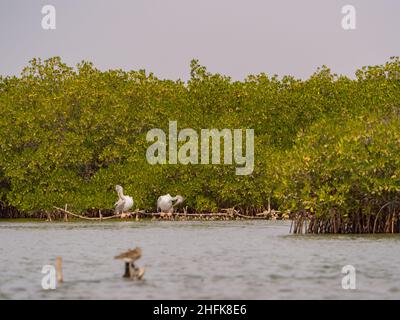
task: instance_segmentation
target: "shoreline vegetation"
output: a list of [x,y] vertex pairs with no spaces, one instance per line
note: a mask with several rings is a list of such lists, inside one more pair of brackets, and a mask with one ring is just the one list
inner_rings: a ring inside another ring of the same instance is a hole
[[[194,59],[190,65],[190,77],[188,81],[161,79],[146,71],[98,70],[92,63],[83,61],[73,68],[64,64],[58,56],[47,60],[33,59],[19,76],[0,76],[0,218],[64,218],[65,213],[53,207],[63,208],[67,202],[69,212],[87,217],[113,216],[112,205],[115,201],[114,185],[120,183],[135,200],[134,209],[149,213],[156,211],[156,198],[162,194],[181,194],[186,198],[184,214],[218,214],[225,208],[235,208],[235,219],[270,219],[266,212],[276,212],[276,219],[292,219],[292,233],[400,233],[400,58],[392,56],[386,64],[364,67],[356,71],[354,78],[334,74],[324,65],[307,79],[302,80],[289,76],[250,75],[242,81],[234,81],[229,77],[209,72]],[[230,128],[254,129],[254,172],[245,176],[235,176],[236,165],[150,165],[146,159],[146,150],[150,144],[145,137],[149,130],[159,128],[167,132],[169,121],[177,121],[179,129]]]

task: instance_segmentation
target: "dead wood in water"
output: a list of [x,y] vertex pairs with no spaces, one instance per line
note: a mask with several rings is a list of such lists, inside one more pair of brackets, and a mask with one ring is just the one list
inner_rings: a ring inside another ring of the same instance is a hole
[[187,213],[186,209],[183,213],[165,213],[159,212],[153,213],[142,210],[109,216],[103,216],[100,210],[99,213],[99,217],[89,217],[71,212],[65,209],[54,206],[53,208],[64,214],[64,220],[67,221],[67,216],[69,215],[76,218],[94,221],[99,221],[120,218],[128,218],[135,217],[136,222],[141,217],[152,217],[153,219],[168,220],[217,220],[247,219],[252,220],[273,220],[280,219],[283,218],[277,215],[281,212],[279,211],[271,210],[260,213],[253,216],[242,214],[234,208],[221,209],[222,212],[216,213]]
[[94,220],[99,221],[117,218],[121,218],[124,215],[129,215],[131,214],[138,215],[142,213],[144,213],[144,211],[140,211],[138,210],[134,212],[131,213],[119,214],[114,215],[110,216],[105,216],[107,217],[102,216],[101,211],[99,211],[99,216],[101,217],[88,217],[70,212],[65,209],[59,208],[54,206],[53,208],[54,208],[65,213],[74,217],[86,220]]
[[61,257],[57,257],[56,260],[56,269],[57,281],[58,283],[62,283],[63,281],[62,264],[62,259]]

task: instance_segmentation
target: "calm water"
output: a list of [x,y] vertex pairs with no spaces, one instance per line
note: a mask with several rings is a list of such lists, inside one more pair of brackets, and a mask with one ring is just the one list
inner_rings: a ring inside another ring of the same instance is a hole
[[[318,299],[379,298],[400,299],[400,237],[388,235],[380,236],[305,236],[289,235],[290,222],[243,221],[219,222],[160,222],[46,223],[30,223],[0,222],[0,299],[221,299]],[[134,282],[122,278],[123,263],[112,258],[119,253],[137,245],[143,247],[143,256],[136,265],[147,267],[144,281]],[[57,255],[62,256],[64,261],[64,283],[55,290],[42,290],[41,283],[43,265],[54,264]],[[348,264],[355,265],[357,290],[345,290],[341,289],[342,267]]]

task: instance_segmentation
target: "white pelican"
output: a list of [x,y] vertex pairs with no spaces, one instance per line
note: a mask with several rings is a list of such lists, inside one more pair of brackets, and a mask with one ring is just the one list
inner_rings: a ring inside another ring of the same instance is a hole
[[124,218],[126,215],[123,213],[129,211],[133,206],[134,202],[132,197],[124,195],[122,186],[118,185],[117,184],[115,188],[119,198],[117,202],[115,204],[115,213],[117,214],[121,214],[121,218]]
[[[174,207],[183,202],[184,200],[183,196],[178,195],[174,197],[173,197],[169,194],[165,195],[163,195],[158,198],[157,203],[157,211],[161,210],[161,213],[166,213],[170,215],[174,212]],[[172,202],[177,201],[174,203]]]

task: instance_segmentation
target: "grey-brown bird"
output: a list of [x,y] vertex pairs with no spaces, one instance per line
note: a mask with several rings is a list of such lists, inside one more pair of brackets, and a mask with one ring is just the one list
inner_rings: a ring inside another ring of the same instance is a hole
[[122,253],[114,257],[116,259],[120,259],[126,261],[124,262],[129,262],[131,263],[137,260],[141,257],[142,253],[142,249],[139,247],[134,248],[136,249],[128,249],[128,251]]

